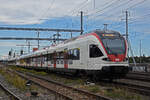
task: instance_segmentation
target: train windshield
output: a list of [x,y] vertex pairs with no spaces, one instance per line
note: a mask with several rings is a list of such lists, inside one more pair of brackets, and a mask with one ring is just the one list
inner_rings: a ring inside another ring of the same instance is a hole
[[105,48],[108,54],[116,54],[114,55],[121,54],[125,54],[125,48],[126,50],[125,45],[125,40],[122,38],[103,38],[102,40]]

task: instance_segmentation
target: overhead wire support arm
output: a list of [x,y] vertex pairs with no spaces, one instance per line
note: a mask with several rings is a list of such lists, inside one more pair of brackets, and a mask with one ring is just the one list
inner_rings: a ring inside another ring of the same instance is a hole
[[13,37],[15,38],[11,37],[0,37],[0,40],[45,40],[49,41],[53,40],[60,41],[64,41],[68,39],[59,39],[61,38],[57,39],[45,38],[17,38]]
[[29,31],[49,31],[62,32],[81,32],[82,30],[68,29],[57,29],[43,28],[22,28],[8,27],[0,27],[0,30],[16,30]]

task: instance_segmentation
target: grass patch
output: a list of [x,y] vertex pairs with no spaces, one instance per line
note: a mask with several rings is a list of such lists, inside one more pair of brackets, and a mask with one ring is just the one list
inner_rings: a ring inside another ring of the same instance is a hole
[[42,76],[47,75],[47,73],[43,71],[38,71],[30,69],[21,68],[21,67],[12,66],[11,69],[24,72],[29,72],[37,75],[41,75]]
[[101,87],[97,85],[77,85],[75,86],[74,87],[74,88],[78,88],[81,89],[86,90],[93,93],[97,93],[101,91]]
[[50,76],[50,78],[56,81],[61,81],[63,83],[67,85],[74,84],[84,84],[84,83],[83,79],[68,79],[63,77],[63,76],[52,73],[47,73],[43,71],[39,71],[28,69],[23,68],[14,66],[12,66],[11,69],[23,72],[29,72],[34,74],[43,76],[48,75]]
[[107,88],[106,90],[106,87],[102,87],[98,85],[77,85],[73,87],[77,88],[89,91],[90,92],[102,95],[108,97],[109,97],[115,100],[143,100],[141,96],[137,94],[129,92],[129,91],[123,89],[117,88]]
[[98,93],[100,90],[99,86],[95,85],[91,86],[89,86],[87,87],[88,91],[92,92],[93,93]]
[[[4,75],[5,80],[10,84],[11,84],[15,87],[21,90],[22,91],[24,91],[29,90],[29,87],[26,86],[26,83],[27,81],[21,77],[16,74],[8,72],[7,73],[7,69],[0,69],[0,73],[3,77]],[[37,87],[36,89],[34,85],[31,85],[30,90],[34,90],[38,90]]]
[[4,69],[0,69],[0,73],[3,75],[7,82],[11,84],[17,88],[19,88],[21,90],[26,90],[26,85],[25,87],[26,80],[23,79],[17,75],[12,73],[8,73],[5,69],[3,70]]
[[85,82],[81,79],[76,79],[72,80],[74,79],[69,79],[63,78],[63,83],[65,84],[69,84],[67,85],[72,84],[79,84],[83,85],[84,83]]
[[114,99],[118,98],[122,98],[124,100],[142,100],[141,96],[137,94],[131,93],[128,91],[123,89],[117,88],[113,88],[110,90],[106,90],[104,91],[104,95],[110,97]]

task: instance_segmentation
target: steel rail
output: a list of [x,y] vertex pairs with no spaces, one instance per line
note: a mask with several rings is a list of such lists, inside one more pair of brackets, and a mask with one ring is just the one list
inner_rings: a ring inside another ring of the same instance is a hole
[[149,96],[150,94],[150,87],[142,86],[137,84],[133,84],[127,83],[125,80],[124,82],[116,81],[111,82],[107,80],[101,80],[100,83],[98,81],[98,84],[105,86],[108,86],[109,85],[113,87],[127,89],[125,90],[133,91],[140,94],[147,96]]
[[[92,93],[87,91],[75,88],[62,84],[52,80],[44,78],[44,77],[31,74],[32,73],[26,73],[28,72],[24,73],[29,76],[33,77],[46,81],[50,83],[56,84],[56,85],[64,87],[72,90],[83,94],[88,96],[89,97],[90,97],[97,98],[92,100],[113,100],[110,98],[106,97]],[[24,76],[21,72],[17,71],[16,73],[21,76],[24,77]],[[31,79],[31,81],[32,81],[32,80]]]
[[[135,90],[134,91],[139,93],[143,95],[149,96],[150,94],[150,87],[142,85],[136,84],[127,83],[126,81],[120,82],[121,81],[117,82],[113,82],[113,84],[117,87],[122,87],[127,88],[131,90]],[[131,81],[133,81],[132,79]]]
[[[56,98],[60,97],[64,98],[66,100],[71,100],[73,99],[68,96],[60,93],[52,89],[50,89],[45,86],[44,86],[37,82],[31,79],[31,77],[29,78],[25,76],[28,74],[22,74],[21,72],[17,71],[14,72],[17,73],[19,76],[31,81],[36,84],[47,89],[56,95]],[[57,100],[58,99],[56,99],[56,100]]]
[[127,74],[128,76],[128,74],[131,75],[131,74],[134,75],[141,75],[150,76],[150,72],[131,72]]
[[128,73],[125,78],[128,79],[138,80],[141,81],[150,82],[150,73]]
[[16,100],[24,100],[22,99],[15,94],[4,86],[2,83],[0,83],[0,87],[6,92],[12,96],[14,96],[12,97]]

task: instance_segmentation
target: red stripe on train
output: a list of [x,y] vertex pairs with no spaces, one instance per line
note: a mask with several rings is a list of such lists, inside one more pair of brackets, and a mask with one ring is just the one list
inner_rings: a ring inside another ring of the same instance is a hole
[[96,37],[99,41],[104,49],[105,52],[110,60],[114,62],[122,62],[124,60],[127,53],[127,44],[125,40],[125,47],[126,49],[125,54],[121,54],[115,55],[108,54],[101,40],[97,34],[96,33],[92,33],[87,35],[92,35]]

